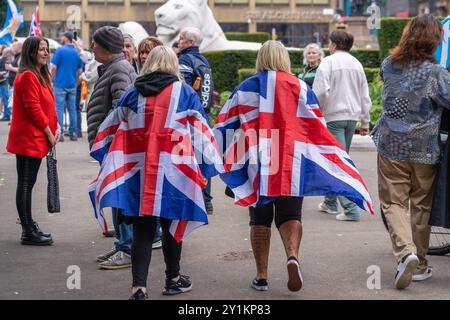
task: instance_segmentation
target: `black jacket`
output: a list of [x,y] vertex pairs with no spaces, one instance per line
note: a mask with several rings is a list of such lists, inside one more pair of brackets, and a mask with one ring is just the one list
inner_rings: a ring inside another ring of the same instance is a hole
[[87,110],[88,137],[90,149],[91,148],[99,127],[110,112],[117,104],[121,96],[134,82],[136,78],[136,74],[132,65],[125,59],[123,54],[120,54],[108,62],[98,67],[98,73],[99,77],[94,87],[93,93],[90,98]]

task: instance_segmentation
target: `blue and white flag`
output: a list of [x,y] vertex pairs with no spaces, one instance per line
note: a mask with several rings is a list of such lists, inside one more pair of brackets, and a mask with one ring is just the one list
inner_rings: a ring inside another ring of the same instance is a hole
[[447,17],[447,18],[442,21],[444,31],[443,35],[443,39],[436,52],[435,51],[435,56],[439,64],[440,64],[446,68],[450,68],[450,56],[449,52],[450,40],[450,16]]
[[0,44],[5,45],[10,45],[13,41],[16,33],[23,25],[23,15],[22,13],[12,0],[8,0],[7,11],[7,15],[2,29],[0,32]]

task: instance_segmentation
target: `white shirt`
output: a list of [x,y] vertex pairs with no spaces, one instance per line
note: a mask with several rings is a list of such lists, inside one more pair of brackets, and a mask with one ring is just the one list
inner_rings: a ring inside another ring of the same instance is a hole
[[361,121],[361,128],[369,128],[370,118],[370,111],[372,104],[369,94],[368,84],[363,67],[359,61],[349,53],[344,51],[338,51],[333,54],[323,59],[317,71],[313,86],[313,90],[318,98],[322,112],[326,121],[329,122],[347,120]]

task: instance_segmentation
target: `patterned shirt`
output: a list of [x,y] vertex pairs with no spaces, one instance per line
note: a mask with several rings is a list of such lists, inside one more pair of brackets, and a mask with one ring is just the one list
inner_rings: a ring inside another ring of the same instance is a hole
[[440,151],[439,130],[443,108],[450,109],[450,75],[446,69],[427,60],[420,65],[410,64],[404,67],[394,63],[388,58],[383,61],[380,73],[384,86],[382,97],[383,111],[372,133],[374,142],[380,154],[391,159],[426,164],[437,164],[440,159]]

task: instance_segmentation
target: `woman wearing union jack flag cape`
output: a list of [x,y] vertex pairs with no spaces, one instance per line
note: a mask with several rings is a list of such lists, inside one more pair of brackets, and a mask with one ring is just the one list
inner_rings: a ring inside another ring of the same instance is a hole
[[161,218],[163,252],[166,264],[166,280],[163,294],[172,295],[192,290],[192,283],[188,276],[180,275],[181,242],[192,230],[208,222],[203,200],[202,191],[206,184],[204,179],[217,174],[221,169],[221,157],[199,98],[195,91],[187,85],[181,82],[177,56],[170,48],[158,46],[151,51],[143,67],[142,74],[136,81],[133,88],[129,89],[122,97],[117,107],[103,122],[96,137],[90,154],[102,163],[98,177],[90,186],[90,195],[99,224],[104,227],[103,207],[121,208],[124,215],[132,217],[133,229],[132,259],[133,291],[132,299],[146,299],[146,284],[152,249],[152,244],[156,228],[156,216]]
[[[303,283],[303,278],[299,267],[300,259],[299,251],[302,234],[301,211],[304,196],[334,195],[343,195],[356,203],[363,209],[373,213],[370,196],[364,183],[351,159],[339,143],[327,129],[315,95],[307,84],[291,74],[289,54],[282,43],[275,41],[267,41],[258,53],[256,64],[257,74],[241,83],[230,97],[218,117],[214,128],[217,139],[222,136],[224,155],[224,172],[220,176],[232,191],[237,205],[250,207],[251,242],[256,263],[257,273],[251,284],[252,288],[263,291],[268,289],[267,273],[271,231],[271,225],[274,218],[285,248],[287,258],[288,284],[289,291],[299,291]],[[233,139],[227,139],[231,130],[235,132]]]

